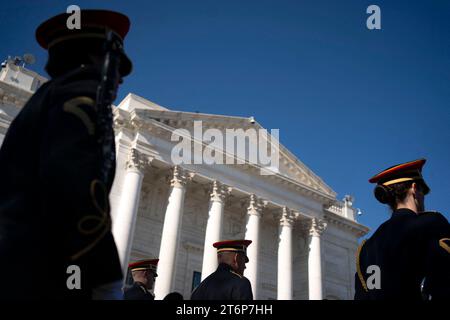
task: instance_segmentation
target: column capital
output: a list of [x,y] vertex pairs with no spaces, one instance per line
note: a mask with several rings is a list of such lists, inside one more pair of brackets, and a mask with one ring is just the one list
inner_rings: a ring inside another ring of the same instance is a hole
[[146,167],[150,165],[153,159],[147,156],[135,148],[131,148],[128,154],[128,158],[126,162],[126,167],[127,171],[136,171],[142,173]]
[[211,201],[223,202],[227,196],[231,193],[232,189],[232,188],[223,184],[216,180],[214,180],[211,185],[210,198]]
[[282,209],[281,217],[280,221],[280,225],[283,226],[292,227],[293,225],[294,219],[294,215],[292,211],[288,207],[284,206]]
[[309,220],[301,223],[302,227],[302,228],[305,233],[310,236],[315,236],[320,237],[321,235],[325,230],[327,226],[327,221],[326,223],[324,219],[315,218],[313,218]]
[[254,194],[250,194],[248,203],[247,212],[248,215],[255,215],[261,217],[262,215],[262,210],[266,207],[267,203],[267,202],[259,198]]
[[186,170],[179,166],[174,166],[171,171],[170,182],[171,187],[173,187],[184,188],[189,181],[191,181],[195,174]]

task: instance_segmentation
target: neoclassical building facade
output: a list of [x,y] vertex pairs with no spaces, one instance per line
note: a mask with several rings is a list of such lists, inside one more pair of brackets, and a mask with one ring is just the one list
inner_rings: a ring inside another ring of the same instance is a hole
[[[250,162],[227,164],[194,164],[174,163],[172,153],[177,142],[172,138],[179,128],[193,133],[195,123],[201,121],[204,130],[212,128],[224,133],[227,129],[245,130],[263,128],[251,118],[172,111],[133,94],[129,94],[114,109],[117,163],[115,181],[110,196],[114,235],[125,274],[129,261],[151,257],[160,258],[154,292],[157,300],[176,290],[188,299],[194,287],[217,268],[216,252],[212,245],[216,241],[228,239],[249,239],[253,242],[248,248],[249,261],[244,274],[250,280],[255,299],[353,299],[355,256],[359,238],[368,232],[368,228],[356,222],[356,211],[349,196],[340,202],[333,190],[280,143],[278,169],[271,174],[262,175],[260,165]],[[8,64],[0,73],[0,144],[10,122],[37,87],[35,81],[46,81],[41,76],[21,67]],[[8,73],[14,68],[39,80],[8,82]],[[201,152],[205,147],[201,141],[192,141],[201,145]]]

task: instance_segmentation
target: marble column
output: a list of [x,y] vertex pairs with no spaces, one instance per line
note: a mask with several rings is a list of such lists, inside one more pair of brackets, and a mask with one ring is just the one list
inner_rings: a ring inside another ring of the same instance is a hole
[[322,268],[321,255],[321,235],[326,228],[327,224],[322,219],[313,218],[310,223],[309,235],[310,237],[309,251],[308,262],[308,272],[309,294],[309,300],[323,300]]
[[292,231],[294,218],[292,212],[287,207],[283,207],[280,222],[279,242],[278,249],[278,264],[277,275],[278,273],[277,282],[278,286],[277,293],[277,300],[292,300],[293,294],[293,285],[292,266],[293,262],[292,253]]
[[116,244],[124,276],[127,274],[127,269],[133,240],[136,221],[139,204],[142,181],[143,180],[145,167],[150,164],[151,160],[134,148],[130,150],[126,164],[126,171],[123,183],[121,197],[116,215],[113,224],[112,231]]
[[217,249],[213,247],[213,243],[221,240],[223,221],[225,199],[231,190],[230,188],[222,184],[217,181],[213,181],[212,188],[210,195],[210,201],[208,217],[206,228],[205,237],[203,257],[203,261],[201,279],[202,281],[217,269],[218,264],[217,259]]
[[246,230],[245,239],[252,240],[251,244],[247,249],[247,255],[249,259],[245,269],[244,274],[249,280],[252,286],[252,290],[254,299],[258,299],[259,290],[258,271],[259,262],[258,260],[259,256],[259,252],[260,222],[262,216],[262,212],[264,205],[254,194],[250,194],[249,205],[247,209],[247,223]]
[[193,177],[178,166],[173,167],[173,173],[171,181],[171,189],[169,195],[167,208],[166,209],[160,247],[158,269],[157,267],[158,277],[156,278],[154,291],[155,295],[155,299],[162,299],[173,290],[173,280],[175,275],[176,259],[177,250],[184,206],[184,201],[187,181]]

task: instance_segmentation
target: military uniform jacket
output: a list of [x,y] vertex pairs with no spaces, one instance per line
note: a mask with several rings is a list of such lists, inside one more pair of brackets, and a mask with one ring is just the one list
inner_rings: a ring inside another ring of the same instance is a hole
[[[450,225],[442,214],[435,212],[425,212],[418,215],[408,209],[399,209],[394,212],[389,220],[382,224],[368,240],[360,246],[357,255],[357,272],[355,276],[355,300],[404,299],[413,300],[450,298]],[[380,276],[377,284],[376,276],[377,272]]]
[[222,263],[218,266],[217,270],[206,278],[192,293],[191,300],[253,300],[251,285],[248,279],[234,272],[230,266]]
[[124,291],[124,300],[154,300],[154,297],[152,293],[146,289],[146,288],[142,283],[138,282],[134,282],[132,287]]
[[[81,297],[90,298],[92,288],[105,283],[121,280],[122,274],[117,252],[112,235],[108,195],[113,182],[114,174],[112,170],[106,183],[99,181],[100,155],[96,134],[97,113],[95,104],[96,92],[100,77],[99,71],[92,67],[83,67],[45,83],[29,100],[11,124],[0,150],[0,251],[0,282],[2,286],[0,298],[20,299]],[[79,266],[81,273],[81,290],[68,290],[66,281],[70,275],[67,270],[70,265]]]

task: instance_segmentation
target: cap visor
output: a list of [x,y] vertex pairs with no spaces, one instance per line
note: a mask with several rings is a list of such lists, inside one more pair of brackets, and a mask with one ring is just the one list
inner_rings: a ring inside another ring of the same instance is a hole
[[429,187],[425,182],[425,181],[422,180],[422,182],[424,190],[423,189],[424,195],[426,195],[431,191]]

